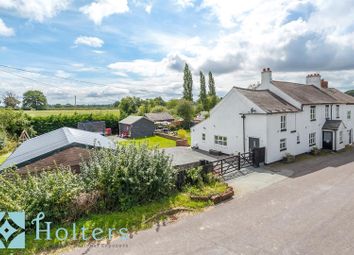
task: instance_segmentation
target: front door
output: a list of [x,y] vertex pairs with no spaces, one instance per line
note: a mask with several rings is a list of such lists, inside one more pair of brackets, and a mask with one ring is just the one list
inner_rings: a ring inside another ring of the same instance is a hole
[[259,148],[260,142],[259,143],[259,138],[257,138],[249,137],[249,152],[252,152],[254,148]]
[[333,132],[329,131],[324,131],[323,134],[323,149],[326,149],[333,150]]
[[349,132],[349,144],[352,144],[352,129],[350,129]]

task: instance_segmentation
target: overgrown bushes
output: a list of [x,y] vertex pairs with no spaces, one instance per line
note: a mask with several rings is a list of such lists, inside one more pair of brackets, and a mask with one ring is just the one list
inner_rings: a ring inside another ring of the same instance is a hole
[[106,113],[84,114],[80,114],[76,113],[72,115],[64,115],[60,114],[45,116],[31,117],[31,123],[34,129],[37,133],[39,135],[49,132],[62,127],[68,127],[77,128],[78,122],[87,121],[106,121],[106,127],[112,128],[112,133],[118,133],[118,122],[120,119],[120,114]]
[[12,138],[15,138],[19,136],[23,130],[27,130],[28,134],[32,135],[35,133],[31,126],[30,117],[23,112],[21,111],[16,111],[8,109],[0,109],[0,127],[4,132],[5,130],[6,134]]
[[32,218],[42,211],[46,213],[46,219],[55,223],[71,221],[88,212],[113,210],[124,211],[134,206],[165,197],[175,191],[175,173],[171,165],[170,159],[162,152],[158,150],[149,150],[146,145],[137,146],[133,145],[117,146],[117,150],[99,149],[92,150],[90,159],[82,164],[81,173],[75,174],[63,167],[59,167],[51,171],[46,171],[36,175],[20,176],[16,171],[10,170],[0,175],[0,211],[25,211],[28,218]]
[[88,191],[98,190],[102,195],[102,202],[101,207],[108,210],[113,209],[125,210],[135,205],[154,200],[170,194],[175,189],[175,172],[171,165],[170,158],[166,156],[163,152],[156,149],[150,150],[145,143],[139,146],[131,145],[118,145],[117,150],[108,150],[104,149],[95,151],[87,162],[82,163],[81,168],[81,174]]

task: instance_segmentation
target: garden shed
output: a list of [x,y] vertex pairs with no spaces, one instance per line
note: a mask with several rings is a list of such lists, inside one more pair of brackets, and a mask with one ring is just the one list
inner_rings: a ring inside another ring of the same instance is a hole
[[154,123],[159,122],[168,122],[170,123],[174,121],[175,119],[172,115],[167,112],[159,112],[157,113],[146,113],[145,116],[146,117],[154,122]]
[[119,135],[122,137],[136,138],[152,136],[154,135],[155,127],[155,125],[153,121],[143,116],[128,116],[128,117],[124,119],[119,122]]
[[64,127],[33,138],[26,141],[21,144],[0,167],[0,171],[10,167],[16,166],[20,172],[32,171],[38,171],[60,165],[70,166],[72,170],[76,171],[79,170],[79,165],[82,159],[88,156],[89,152],[89,149],[96,147],[111,148],[111,149],[115,148],[115,144],[110,140],[97,133]]
[[78,129],[93,132],[98,133],[103,135],[104,134],[105,134],[106,125],[105,121],[85,121],[83,122],[79,122],[77,127]]

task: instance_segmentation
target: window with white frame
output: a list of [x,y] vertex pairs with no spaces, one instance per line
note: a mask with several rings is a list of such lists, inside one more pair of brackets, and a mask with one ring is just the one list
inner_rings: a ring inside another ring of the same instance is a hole
[[287,148],[286,141],[285,137],[284,139],[280,139],[280,151],[285,151]]
[[314,132],[315,133],[310,133],[309,136],[309,146],[317,145],[316,144],[316,133]]
[[336,118],[340,118],[340,106],[338,105],[336,105]]
[[204,133],[202,133],[202,139],[204,142],[206,138],[206,134]]
[[326,105],[325,108],[325,118],[327,119],[331,118],[330,117],[329,105]]
[[339,143],[342,144],[343,142],[343,131],[340,131],[339,134]]
[[351,119],[351,111],[349,111],[351,110],[347,111],[347,119]]
[[222,136],[218,136],[216,135],[215,134],[214,139],[215,144],[226,146],[227,146],[227,137]]
[[280,127],[281,125],[281,131],[286,131],[286,117],[287,116],[283,115],[281,117]]
[[315,121],[316,119],[316,106],[311,106],[310,109],[310,119],[311,121]]
[[300,135],[297,135],[297,144],[300,144]]

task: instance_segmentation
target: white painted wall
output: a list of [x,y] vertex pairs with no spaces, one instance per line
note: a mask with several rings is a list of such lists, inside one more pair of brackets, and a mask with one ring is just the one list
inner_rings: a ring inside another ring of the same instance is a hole
[[[213,149],[229,154],[235,154],[239,152],[243,152],[243,130],[241,113],[247,113],[245,121],[245,142],[246,152],[250,146],[248,142],[250,137],[259,138],[261,147],[266,147],[266,163],[271,163],[282,159],[286,153],[297,155],[311,151],[312,147],[322,148],[322,128],[326,120],[325,115],[325,105],[316,105],[316,120],[311,122],[310,115],[310,105],[302,105],[294,99],[289,96],[267,81],[272,76],[267,73],[262,77],[263,83],[258,89],[268,89],[277,95],[300,109],[300,112],[294,113],[265,114],[260,108],[237,91],[234,87],[210,113],[210,117],[192,128],[191,131],[192,145],[206,151]],[[343,143],[339,145],[339,131],[336,132],[336,146],[337,150],[344,148],[349,142],[349,130],[354,128],[354,105],[348,105],[340,104],[340,119],[345,124],[340,126],[343,133]],[[219,145],[215,144],[214,139],[215,135],[223,136],[227,137],[227,146]],[[280,120],[282,115],[285,115],[287,119],[287,131],[280,131]],[[309,134],[313,132],[316,133],[316,144],[313,146],[309,146]],[[285,138],[287,142],[287,150],[280,152],[280,140]],[[330,109],[332,112],[332,119],[336,120],[336,108],[334,104]],[[352,113],[351,119],[347,119],[347,113],[350,109]],[[251,108],[256,109],[256,114],[249,114]],[[206,137],[205,141],[201,140],[204,132]],[[300,139],[300,143],[296,143],[298,134]]]

